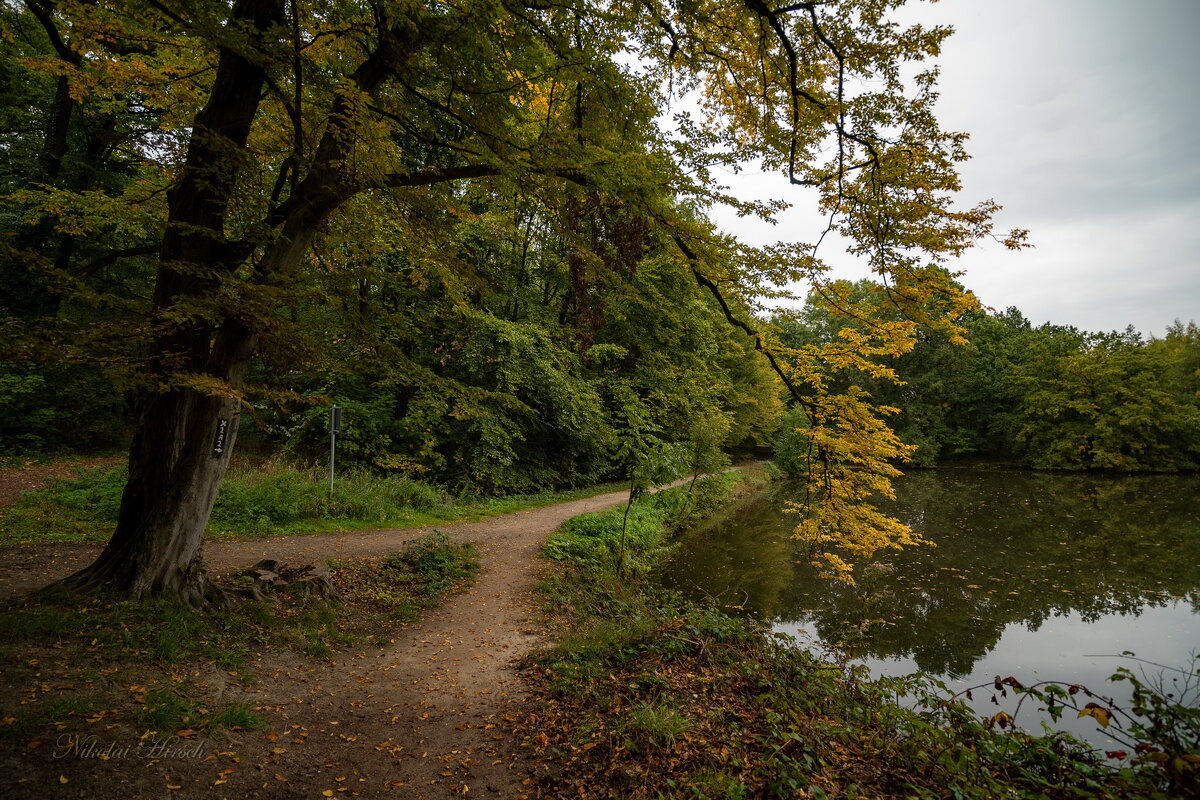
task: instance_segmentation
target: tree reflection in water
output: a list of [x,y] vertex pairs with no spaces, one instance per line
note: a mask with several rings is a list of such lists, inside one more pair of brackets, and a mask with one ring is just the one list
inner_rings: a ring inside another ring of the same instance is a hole
[[[802,627],[864,659],[911,658],[922,671],[956,678],[969,675],[976,663],[995,648],[1005,630],[1018,625],[1036,633],[1050,617],[1077,619],[1082,626],[1116,615],[1139,616],[1146,608],[1174,606],[1200,614],[1200,475],[1085,475],[963,469],[915,471],[897,482],[898,499],[888,509],[938,546],[881,554],[879,562],[860,569],[856,586],[819,580],[788,535],[796,521],[781,510],[787,487],[753,498],[708,525],[690,533],[662,575],[663,582],[694,597],[708,596],[784,627]],[[1126,647],[1121,641],[1096,641],[1094,652],[1118,652]],[[1191,647],[1200,644],[1200,615],[1195,633]]]

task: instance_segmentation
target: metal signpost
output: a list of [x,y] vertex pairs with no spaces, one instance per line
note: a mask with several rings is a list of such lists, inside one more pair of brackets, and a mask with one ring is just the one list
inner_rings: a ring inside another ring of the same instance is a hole
[[337,404],[330,406],[329,417],[330,449],[330,496],[332,497],[334,489],[335,460],[336,444],[336,436],[341,430],[341,409]]

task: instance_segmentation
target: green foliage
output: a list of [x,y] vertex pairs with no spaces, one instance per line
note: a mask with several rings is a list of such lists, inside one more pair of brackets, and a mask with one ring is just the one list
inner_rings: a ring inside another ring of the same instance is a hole
[[[626,511],[624,507],[580,515],[570,519],[552,534],[543,545],[541,554],[550,559],[567,562],[578,568],[592,570],[607,577],[614,577],[619,572],[625,577],[644,577],[666,547],[665,536],[683,518],[697,518],[721,504],[728,495],[734,477],[722,474],[698,480],[689,490],[682,487],[640,496]],[[619,564],[622,545],[625,555],[623,566]]]
[[[654,449],[659,466],[669,452],[679,471],[721,469],[725,450],[746,449],[766,440],[779,412],[778,392],[767,370],[741,336],[733,336],[688,275],[661,257],[642,260],[636,271],[589,290],[605,308],[605,325],[591,332],[586,348],[561,308],[575,301],[563,286],[562,262],[551,257],[565,244],[551,239],[544,255],[514,277],[497,258],[505,242],[496,240],[479,270],[493,276],[498,293],[482,293],[475,303],[452,302],[445,287],[415,286],[403,275],[371,273],[382,288],[364,299],[373,316],[366,331],[362,319],[311,309],[323,327],[340,329],[347,347],[384,348],[387,355],[354,359],[340,348],[329,356],[336,362],[301,379],[305,393],[335,398],[344,409],[341,461],[434,480],[464,492],[479,494],[530,492],[628,477],[633,448]],[[293,452],[316,458],[327,446],[325,409],[316,407],[290,417],[265,403],[258,416],[269,441],[284,441]],[[388,321],[388,308],[395,303],[414,310],[412,325],[397,326]],[[481,193],[478,205],[500,215],[511,213],[506,200]],[[551,223],[550,210],[536,208],[525,224],[530,231]]]
[[319,469],[304,470],[280,462],[269,462],[252,468],[233,470],[223,485],[214,508],[210,524],[216,530],[251,530],[257,527],[288,525],[306,520],[351,520],[371,524],[383,524],[402,515],[407,511],[433,511],[448,506],[451,500],[449,496],[435,488],[402,475],[381,476],[361,469],[337,476],[333,496],[329,494],[328,474]]
[[[1056,325],[1033,326],[1014,308],[1001,313],[966,312],[958,319],[967,342],[931,330],[918,333],[910,352],[874,357],[871,362],[895,371],[899,383],[864,369],[840,379],[839,391],[858,384],[879,404],[899,408],[893,427],[903,442],[915,448],[910,460],[922,466],[967,455],[1007,460],[1037,468],[1169,471],[1195,468],[1200,462],[1200,398],[1197,371],[1200,367],[1200,333],[1194,324],[1175,323],[1164,338],[1145,341],[1135,332],[1096,334]],[[867,322],[831,308],[816,296],[795,318],[776,320],[785,342],[800,347],[838,341],[843,330],[866,330]],[[804,438],[793,441],[785,429],[777,439],[777,451],[790,464]],[[862,302],[873,290],[868,282],[846,287],[848,301]]]
[[44,397],[48,394],[44,378],[27,370],[19,370],[7,363],[0,365],[5,368],[0,374],[0,414],[2,419],[4,439],[7,443],[6,453],[18,452],[23,449],[36,450],[43,444],[43,433],[52,428],[55,421],[54,411],[45,404]]
[[1194,656],[1192,668],[1173,671],[1178,673],[1169,677],[1162,671],[1156,677],[1140,676],[1128,667],[1119,667],[1111,680],[1128,682],[1132,688],[1132,705],[1126,714],[1118,710],[1112,716],[1124,719],[1123,731],[1135,751],[1124,755],[1132,758],[1129,768],[1140,773],[1149,773],[1151,779],[1179,797],[1200,797],[1200,656]]
[[92,519],[108,522],[115,521],[120,507],[120,497],[128,477],[126,465],[93,467],[81,470],[75,478],[54,482],[42,491],[46,500]]
[[[553,534],[543,547],[543,553],[549,558],[597,567],[616,564],[624,517],[624,508],[620,508],[578,516],[568,521]],[[634,505],[630,510],[626,524],[627,564],[633,574],[643,574],[648,566],[641,556],[651,554],[661,543],[666,509],[650,500]]]
[[414,576],[420,594],[426,597],[438,597],[474,574],[479,568],[478,552],[472,544],[456,544],[443,532],[434,530],[418,539],[401,552],[383,561],[383,568],[395,572],[394,580],[399,580],[399,576],[407,572]]
[[1076,351],[1023,365],[1017,383],[1023,391],[1021,406],[1022,422],[1017,434],[1018,448],[1036,467],[1076,469],[1172,470],[1200,465],[1200,398],[1186,399],[1186,389],[1170,379],[1179,375],[1166,347],[1149,347],[1133,333],[1121,335],[1085,336]]
[[691,726],[689,719],[674,708],[659,704],[644,702],[640,702],[633,705],[618,721],[614,730],[617,735],[625,740],[625,746],[632,750],[647,749],[668,749],[675,745],[678,740]]
[[773,443],[773,462],[789,476],[800,477],[806,475],[810,454],[809,438],[803,433],[810,423],[807,415],[801,407],[793,406],[783,415]]
[[59,452],[92,452],[121,445],[127,423],[123,399],[113,392],[110,383],[95,369],[82,367],[44,366],[0,361],[0,455]]
[[[1131,683],[1132,705],[1126,709],[1083,685],[1047,681],[1026,686],[1011,676],[949,696],[944,685],[924,677],[882,681],[904,695],[914,696],[919,714],[906,723],[921,730],[930,725],[980,745],[967,759],[952,766],[964,772],[964,764],[1039,791],[1071,789],[1071,796],[1195,797],[1200,790],[1200,712],[1195,705],[1200,696],[1200,661],[1190,669],[1173,670],[1178,675],[1167,681],[1162,671],[1154,678],[1138,675],[1122,665],[1109,680]],[[1019,728],[1019,710],[1027,700],[1048,711],[1055,721],[1068,712],[1075,716],[1091,718],[1111,739],[1128,749],[1107,750],[1103,755],[1066,734],[1048,730],[1044,736],[1034,736]],[[1013,717],[1004,712],[982,717],[962,701],[984,691],[1022,698]],[[977,758],[984,763],[971,764]]]

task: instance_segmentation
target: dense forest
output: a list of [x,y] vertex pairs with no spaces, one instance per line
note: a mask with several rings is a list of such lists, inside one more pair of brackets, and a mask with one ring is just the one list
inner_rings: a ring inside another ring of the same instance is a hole
[[[1181,329],[1160,343],[1045,328],[982,313],[952,267],[983,236],[1022,248],[1027,232],[993,230],[994,201],[962,206],[956,197],[967,135],[942,129],[935,116],[937,55],[949,28],[890,21],[898,2],[605,4],[582,0],[542,8],[509,2],[396,3],[378,0],[109,3],[93,6],[33,0],[0,6],[0,260],[0,445],[7,454],[128,446],[129,474],[111,546],[71,587],[114,586],[137,598],[173,592],[200,606],[208,595],[197,553],[237,439],[313,461],[324,444],[326,408],[344,407],[343,463],[416,477],[465,493],[492,494],[713,469],[785,432],[780,451],[804,454],[806,512],[797,532],[817,550],[849,546],[851,553],[915,541],[909,530],[871,508],[902,462],[977,453],[1042,466],[1168,469],[1195,465],[1195,329]],[[751,248],[713,229],[705,212],[719,202],[768,221],[792,201],[805,201],[842,237],[874,282],[853,286],[832,279],[817,241]],[[732,198],[714,175],[750,166],[786,176],[796,195],[758,204]],[[814,297],[802,312],[771,318],[797,283]]]
[[[648,269],[638,279],[595,295],[594,303],[607,312],[583,358],[572,345],[573,329],[563,321],[567,279],[530,253],[546,272],[525,284],[456,306],[419,288],[395,286],[392,303],[406,294],[428,314],[409,339],[388,342],[422,381],[407,384],[395,377],[397,361],[379,358],[369,346],[355,353],[352,329],[341,326],[321,367],[273,375],[261,365],[262,380],[287,381],[296,397],[260,399],[243,419],[243,442],[307,462],[325,458],[328,401],[346,409],[338,456],[346,466],[403,473],[461,491],[490,493],[562,488],[621,476],[620,436],[638,424],[679,460],[679,469],[714,468],[729,458],[758,453],[769,443],[778,462],[793,472],[803,471],[806,419],[801,408],[788,411],[787,397],[748,339],[726,324],[715,305],[695,284]],[[915,448],[909,463],[925,466],[971,459],[1042,469],[1161,471],[1190,470],[1200,465],[1200,331],[1194,322],[1172,324],[1162,338],[1143,339],[1136,331],[1092,333],[1053,324],[1035,326],[1014,307],[1002,312],[973,311],[962,319],[968,343],[952,343],[947,335],[921,335],[911,352],[890,359],[898,378],[846,377],[897,412],[889,421],[903,442]],[[14,455],[104,451],[125,446],[132,423],[129,400],[114,388],[97,366],[5,361],[0,382],[2,453]],[[828,339],[854,320],[831,313],[812,300],[802,311],[770,320],[790,346]],[[371,317],[364,301],[313,316],[326,333],[349,315],[361,324]],[[676,311],[636,302],[645,290],[674,299]]]
[[[573,270],[564,233],[554,230],[546,212],[517,211],[514,198],[464,197],[471,218],[458,224],[450,243],[465,274],[415,276],[403,252],[391,252],[317,276],[287,320],[287,357],[268,354],[251,366],[257,393],[249,397],[241,419],[243,443],[309,461],[327,459],[327,408],[334,401],[344,409],[338,457],[341,464],[408,474],[464,492],[518,492],[587,484],[622,475],[629,443],[678,463],[679,470],[710,469],[725,464],[723,452],[742,453],[771,439],[783,407],[778,382],[745,333],[728,325],[711,296],[687,271],[657,255],[637,221],[601,207],[577,222],[582,234],[627,263],[594,283]],[[129,398],[112,387],[100,366],[9,361],[3,364],[3,445],[8,454],[125,445],[132,422]],[[63,319],[95,313],[67,301],[58,310]],[[138,272],[110,275],[122,284],[139,280]],[[116,314],[97,324],[120,325]]]

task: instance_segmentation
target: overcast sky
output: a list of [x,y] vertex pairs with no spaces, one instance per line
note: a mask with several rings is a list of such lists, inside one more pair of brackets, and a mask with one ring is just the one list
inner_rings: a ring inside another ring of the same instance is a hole
[[[1035,248],[1015,253],[987,242],[960,260],[964,283],[992,308],[1018,307],[1036,324],[1048,321],[1095,331],[1121,329],[1130,324],[1147,335],[1160,335],[1175,318],[1200,320],[1200,0],[944,0],[936,4],[914,3],[906,17],[956,28],[939,61],[942,68],[940,114],[945,128],[969,131],[972,160],[963,166],[964,204],[991,197],[1004,206],[996,228],[1029,227]],[[753,244],[812,235],[812,205],[800,202],[774,228],[713,210],[720,226]],[[750,175],[729,179],[736,193],[759,196],[794,194],[785,181]],[[825,253],[852,277],[862,277],[844,259]]]

